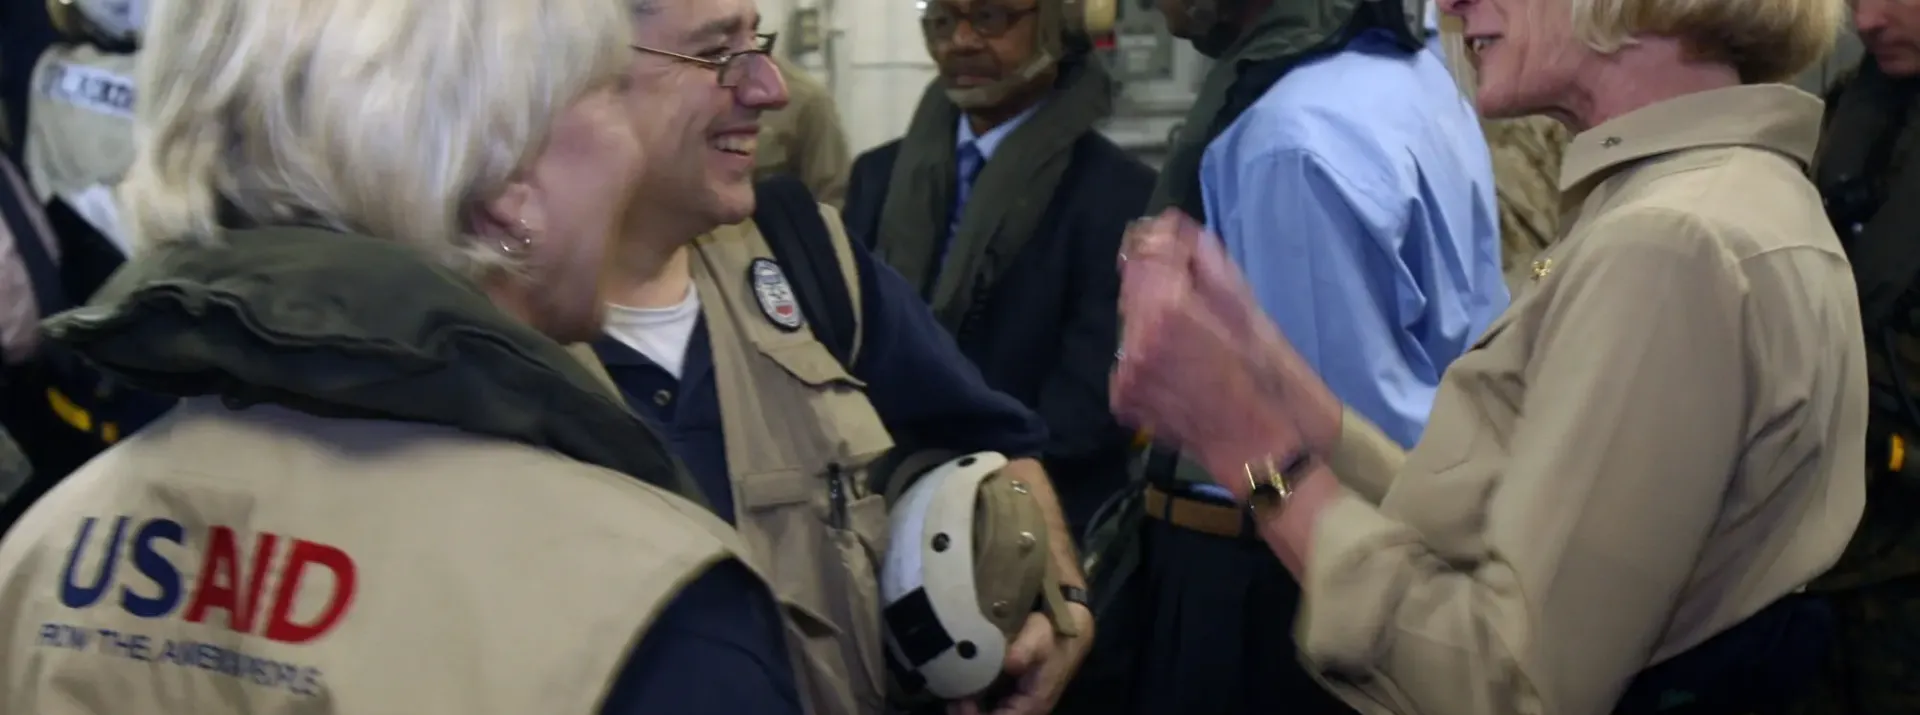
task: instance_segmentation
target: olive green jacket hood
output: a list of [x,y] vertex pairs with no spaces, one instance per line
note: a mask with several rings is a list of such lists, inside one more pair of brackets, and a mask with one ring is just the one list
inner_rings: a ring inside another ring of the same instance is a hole
[[44,324],[48,336],[105,372],[137,388],[176,397],[218,395],[234,406],[269,402],[319,416],[396,420],[436,424],[555,450],[584,462],[620,471],[704,503],[659,436],[637,418],[563,347],[495,308],[477,285],[398,243],[310,228],[277,227],[228,232],[218,242],[165,243],[140,254],[120,269],[86,306],[51,317]]

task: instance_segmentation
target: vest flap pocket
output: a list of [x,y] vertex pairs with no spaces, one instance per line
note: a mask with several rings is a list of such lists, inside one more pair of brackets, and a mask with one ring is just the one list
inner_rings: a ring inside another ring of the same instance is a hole
[[776,345],[760,345],[761,352],[803,383],[816,387],[824,387],[837,383],[858,389],[867,387],[864,382],[851,375],[829,351],[816,340],[809,339]]
[[791,627],[795,629],[801,638],[810,638],[839,639],[842,635],[841,629],[833,623],[827,615],[814,607],[789,597],[779,596],[780,606],[790,618]]
[[797,470],[783,470],[779,471],[743,475],[739,476],[739,508],[750,511],[786,505],[809,502],[817,497],[825,499],[827,486],[823,480]]

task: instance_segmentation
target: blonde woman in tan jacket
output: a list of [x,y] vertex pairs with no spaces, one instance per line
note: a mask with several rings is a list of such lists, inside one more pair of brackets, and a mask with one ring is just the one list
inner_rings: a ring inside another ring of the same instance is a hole
[[1135,232],[1124,262],[1124,349],[1114,377],[1114,405],[1122,416],[1197,455],[1222,485],[1248,501],[1261,537],[1304,588],[1297,628],[1302,657],[1330,691],[1365,715],[1591,715],[1649,713],[1724,715],[1773,712],[1804,690],[1831,637],[1831,613],[1799,590],[1837,561],[1863,509],[1867,389],[1859,310],[1848,261],[1805,172],[1820,130],[1821,101],[1784,83],[1827,51],[1845,13],[1835,0],[1441,0],[1442,11],[1459,16],[1479,77],[1476,101],[1486,116],[1551,115],[1576,132],[1559,174],[1568,236],[1536,259],[1512,305],[1445,374],[1424,436],[1404,455],[1336,400],[1260,310],[1218,244],[1181,217],[1164,217]]

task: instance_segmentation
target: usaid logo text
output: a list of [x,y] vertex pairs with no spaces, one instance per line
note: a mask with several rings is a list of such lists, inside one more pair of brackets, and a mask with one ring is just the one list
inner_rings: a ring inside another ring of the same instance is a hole
[[123,118],[131,118],[135,99],[134,85],[129,77],[103,69],[85,65],[56,62],[49,65],[42,85],[46,95],[98,113]]
[[[322,637],[339,624],[351,608],[356,590],[355,562],[345,551],[330,545],[264,532],[256,533],[244,555],[234,528],[216,525],[191,540],[182,524],[165,518],[142,519],[122,515],[106,521],[95,517],[82,518],[65,562],[59,594],[60,603],[76,611],[109,604],[143,620],[175,616],[189,622],[215,624],[278,643],[301,644]],[[197,550],[201,554],[197,574],[188,580],[176,561]],[[145,578],[128,579],[123,566]],[[330,582],[330,588],[317,588],[322,581]]]

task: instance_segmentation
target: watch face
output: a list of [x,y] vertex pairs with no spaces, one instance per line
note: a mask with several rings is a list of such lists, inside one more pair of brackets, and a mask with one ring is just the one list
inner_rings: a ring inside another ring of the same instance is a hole
[[1271,484],[1261,484],[1250,493],[1250,501],[1256,508],[1270,508],[1279,504],[1282,499],[1282,494],[1279,488]]
[[1276,470],[1269,471],[1264,475],[1256,475],[1250,470],[1248,475],[1250,488],[1249,503],[1256,508],[1269,508],[1277,506],[1289,495],[1284,475]]

